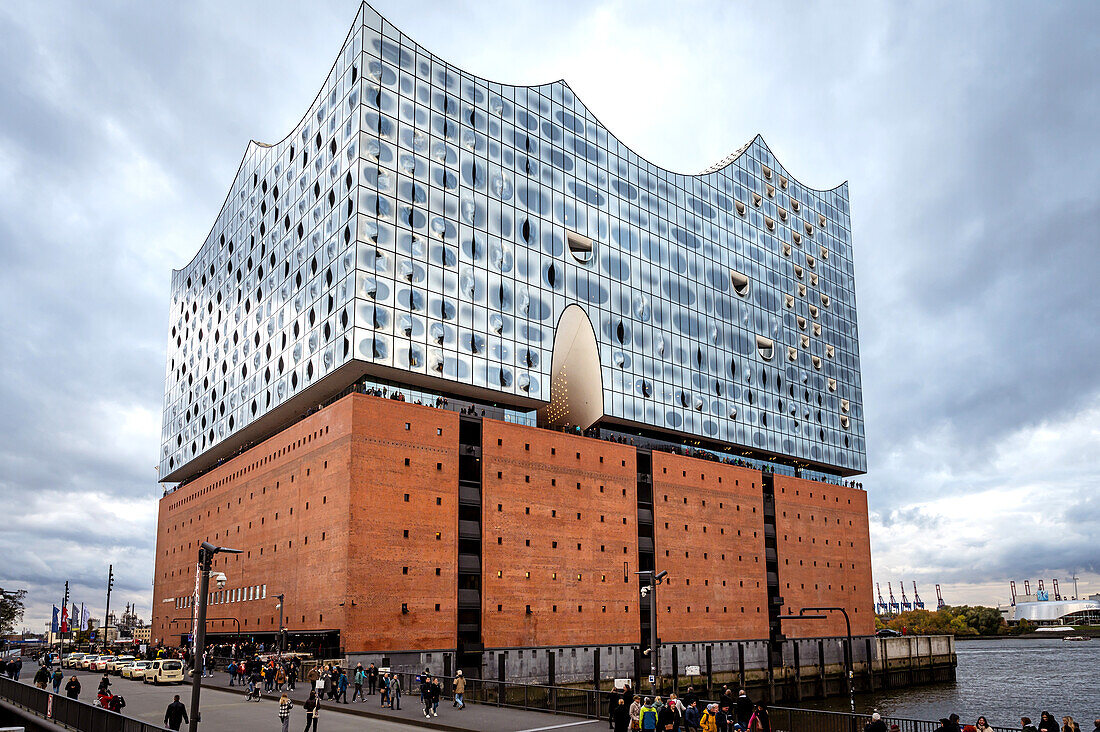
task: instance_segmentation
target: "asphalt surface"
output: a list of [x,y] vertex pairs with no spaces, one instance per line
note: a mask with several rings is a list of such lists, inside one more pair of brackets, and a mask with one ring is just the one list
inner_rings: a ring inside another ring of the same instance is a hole
[[[607,729],[607,721],[584,720],[577,717],[475,704],[468,704],[464,710],[455,709],[450,700],[441,700],[439,707],[439,717],[424,719],[418,696],[402,695],[402,710],[380,709],[377,694],[360,703],[342,704],[324,703],[318,721],[318,732],[348,732],[352,731],[403,732],[426,729],[449,730],[456,732],[540,732],[547,730],[566,732],[587,732]],[[278,717],[278,694],[264,693],[260,702],[246,701],[240,687],[228,688],[228,674],[216,673],[204,680],[201,700],[202,722],[199,728],[207,732],[250,732],[254,730],[282,730]],[[177,693],[190,712],[191,680],[184,684],[155,686],[111,675],[111,690],[125,699],[124,715],[163,725],[164,711]],[[64,668],[65,674],[62,691],[70,676],[76,675],[82,686],[80,700],[93,703],[102,674]],[[302,704],[308,695],[308,683],[298,683],[296,691],[288,693],[296,705],[291,713],[290,730],[298,730],[306,724]],[[34,664],[25,664],[20,680],[32,684]]]

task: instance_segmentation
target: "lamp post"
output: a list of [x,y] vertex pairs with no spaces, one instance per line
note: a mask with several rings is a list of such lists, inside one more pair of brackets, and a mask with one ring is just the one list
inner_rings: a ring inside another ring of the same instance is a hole
[[642,579],[648,579],[648,583],[641,588],[641,596],[644,598],[648,596],[650,605],[650,650],[649,648],[651,675],[651,694],[656,698],[659,672],[659,655],[657,630],[656,587],[663,582],[668,575],[667,571],[644,570],[635,572]]
[[781,620],[785,619],[789,620],[826,619],[825,615],[821,614],[815,615],[807,615],[806,612],[821,613],[832,611],[838,611],[842,613],[845,620],[847,645],[844,652],[844,660],[845,674],[850,703],[850,711],[855,712],[853,679],[854,675],[852,653],[852,636],[849,616],[845,608],[836,606],[829,606],[825,607],[802,607],[797,615],[780,616]]
[[[229,553],[240,554],[241,550],[214,546],[207,541],[202,541],[199,550],[194,604],[196,608],[192,637],[193,665],[191,706],[189,720],[189,732],[197,732],[200,719],[199,707],[202,673],[204,665],[205,630],[211,568],[214,555],[218,553]],[[224,585],[225,579],[223,574],[218,583]]]
[[283,627],[284,623],[284,611],[285,597],[283,593],[273,595],[279,600],[278,605],[280,613],[278,631],[278,655],[281,658],[285,651],[284,646],[284,631]]

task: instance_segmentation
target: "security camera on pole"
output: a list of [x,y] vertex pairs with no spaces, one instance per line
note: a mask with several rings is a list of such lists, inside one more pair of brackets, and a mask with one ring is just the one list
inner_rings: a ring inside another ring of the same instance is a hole
[[650,647],[644,654],[649,655],[651,664],[650,691],[653,696],[657,695],[659,668],[659,645],[656,620],[657,615],[656,604],[656,587],[667,578],[668,572],[664,570],[657,572],[653,570],[642,570],[634,573],[640,576],[641,581],[648,580],[648,584],[641,586],[641,596],[644,600],[648,595],[650,607]]
[[205,630],[210,581],[212,576],[219,588],[224,588],[227,581],[226,575],[220,572],[212,573],[211,568],[214,555],[218,553],[227,553],[240,554],[241,550],[213,546],[207,541],[203,541],[200,546],[196,574],[196,582],[194,604],[196,610],[192,633],[192,655],[193,661],[191,706],[189,718],[189,732],[197,732],[200,719],[199,707],[202,673],[204,666]]

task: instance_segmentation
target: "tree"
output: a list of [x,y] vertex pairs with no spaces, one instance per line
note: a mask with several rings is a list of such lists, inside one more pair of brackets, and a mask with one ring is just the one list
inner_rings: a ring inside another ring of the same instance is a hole
[[24,600],[27,590],[7,591],[0,588],[0,635],[7,635],[13,633],[16,625],[22,620],[25,611]]

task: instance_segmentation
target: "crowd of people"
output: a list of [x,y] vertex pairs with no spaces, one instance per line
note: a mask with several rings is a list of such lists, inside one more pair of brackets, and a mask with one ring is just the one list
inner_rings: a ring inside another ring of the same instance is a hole
[[689,686],[682,698],[676,693],[669,694],[667,698],[644,696],[634,693],[628,685],[612,697],[609,718],[611,729],[617,732],[650,731],[671,732],[732,732],[736,731],[771,732],[771,725],[767,705],[761,701],[753,702],[743,688],[735,695],[730,687],[725,686],[717,701],[706,702]]

